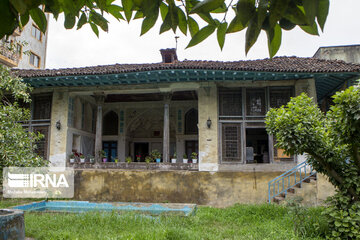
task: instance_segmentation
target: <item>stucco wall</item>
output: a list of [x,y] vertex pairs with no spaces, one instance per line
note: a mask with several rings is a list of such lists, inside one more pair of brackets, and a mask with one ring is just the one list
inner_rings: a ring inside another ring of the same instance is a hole
[[342,60],[346,62],[353,63],[360,63],[360,45],[351,45],[347,46],[343,46],[327,47],[319,48],[319,50],[315,53],[314,57],[317,58],[329,60]]
[[[75,180],[75,198],[81,200],[104,201],[146,202],[193,203],[218,207],[225,207],[230,206],[236,203],[266,203],[268,194],[268,182],[283,172],[205,172],[183,171],[151,171],[121,170],[115,169],[113,170],[77,170]],[[329,193],[328,188],[324,184],[316,191],[321,193],[322,198]]]

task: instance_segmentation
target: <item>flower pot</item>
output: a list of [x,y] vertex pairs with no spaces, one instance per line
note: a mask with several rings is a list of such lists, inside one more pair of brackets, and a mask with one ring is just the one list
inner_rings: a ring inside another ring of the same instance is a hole
[[80,163],[85,163],[85,158],[80,158]]
[[176,160],[176,158],[172,158],[171,161],[171,163],[176,163],[177,158]]
[[90,158],[90,163],[94,163],[95,161],[95,159],[94,158]]
[[74,158],[70,158],[70,163],[75,163],[75,159]]
[[192,159],[192,163],[197,163],[197,159]]
[[103,158],[102,160],[103,162],[107,162],[107,158]]
[[161,159],[160,158],[156,158],[156,162],[159,163],[161,162]]
[[183,159],[183,163],[188,163],[188,159]]

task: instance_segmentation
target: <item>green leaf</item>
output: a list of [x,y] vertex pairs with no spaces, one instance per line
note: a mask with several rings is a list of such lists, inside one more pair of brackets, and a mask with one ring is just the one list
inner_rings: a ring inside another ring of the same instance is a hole
[[215,24],[214,20],[210,14],[211,13],[198,13],[198,17],[199,16],[205,21],[209,24]]
[[89,18],[104,31],[107,32],[108,30],[108,21],[100,14],[94,11],[92,11]]
[[257,11],[258,11],[258,27],[259,25],[260,29],[267,15],[267,11],[269,3],[269,0],[260,0],[259,3]]
[[160,11],[163,22],[164,21],[166,16],[168,12],[168,6],[163,2],[161,2],[160,7]]
[[268,29],[270,30],[266,31],[268,40],[268,47],[270,58],[271,58],[276,55],[276,54],[279,49],[281,44],[282,32],[281,28],[278,24],[272,29]]
[[143,20],[141,30],[141,35],[142,35],[149,31],[155,24],[158,17],[159,12],[157,10],[157,15],[156,13],[153,15],[149,17],[147,17]]
[[227,7],[225,3],[225,1],[220,7],[210,12],[213,13],[225,13],[227,11]]
[[177,8],[178,12],[178,16],[179,28],[181,32],[185,35],[187,35],[187,21],[185,13],[179,8]]
[[256,15],[250,20],[246,34],[246,35],[245,49],[246,55],[252,46],[253,46],[257,39],[260,33],[261,29],[257,24],[257,17]]
[[179,20],[177,8],[175,5],[169,5],[169,9],[168,14],[170,15],[171,23],[171,27],[174,33],[176,32],[176,29],[179,23]]
[[312,35],[319,35],[317,25],[314,21],[314,24],[311,26],[300,26],[301,29],[307,33],[311,34]]
[[36,7],[30,10],[29,13],[31,17],[42,32],[45,33],[47,28],[47,20],[43,11]]
[[144,14],[139,10],[140,11],[137,11],[133,19],[139,19],[144,18]]
[[125,17],[128,22],[130,22],[132,15],[133,1],[131,0],[122,0],[122,5],[125,13]]
[[232,33],[240,31],[244,29],[245,27],[241,22],[239,17],[238,16],[234,16],[236,17],[231,21],[227,30],[226,33]]
[[21,27],[23,27],[28,23],[29,19],[29,14],[27,11],[26,13],[20,16],[20,19]]
[[192,37],[199,31],[199,27],[197,22],[191,17],[189,15],[188,20],[189,29],[190,33],[191,37]]
[[171,29],[171,20],[170,13],[168,13],[165,18],[160,28],[160,34],[162,34],[162,33],[167,31]]
[[312,26],[315,21],[315,17],[318,11],[318,4],[319,6],[318,0],[302,0],[303,5],[306,17],[307,17],[308,21],[308,22]]
[[70,13],[71,14],[65,14],[65,18],[64,25],[66,29],[72,29],[74,27],[76,19],[75,20],[75,15],[74,15]]
[[319,0],[319,5],[317,9],[317,21],[322,31],[324,31],[324,26],[328,15],[329,7],[329,0]]
[[4,37],[6,35],[4,34],[11,35],[17,26],[16,20],[16,16],[14,15],[10,9],[10,6],[8,1],[0,1],[0,38]]
[[228,24],[227,22],[225,22],[221,23],[218,27],[217,32],[217,36],[218,44],[219,44],[221,51],[223,48],[225,40],[225,36]]
[[22,0],[10,0],[10,2],[14,7],[20,14],[24,14],[28,9],[26,3]]
[[107,7],[108,12],[114,17],[118,20],[120,19],[125,20],[121,13],[121,12],[123,9],[123,8],[117,5],[111,5]]
[[99,32],[98,28],[96,24],[90,22],[90,24],[91,28],[96,35],[98,38],[99,36]]
[[219,8],[220,7],[224,4],[224,0],[205,0],[198,3],[191,9],[190,14],[197,13],[208,13],[214,10]]
[[207,25],[201,29],[194,35],[189,43],[186,48],[188,48],[196,45],[204,40],[214,32],[216,28],[216,26],[212,25]]
[[77,24],[77,30],[81,28],[87,21],[87,17],[85,13],[83,12]]
[[275,27],[275,26],[280,19],[284,17],[284,15],[286,12],[290,3],[292,3],[292,1],[290,2],[290,0],[272,0],[274,1],[270,1],[269,16],[269,27],[271,28]]
[[242,25],[246,25],[253,16],[255,12],[256,8],[255,7],[255,0],[239,0],[236,7],[237,11],[237,17],[238,15],[240,20],[242,24]]

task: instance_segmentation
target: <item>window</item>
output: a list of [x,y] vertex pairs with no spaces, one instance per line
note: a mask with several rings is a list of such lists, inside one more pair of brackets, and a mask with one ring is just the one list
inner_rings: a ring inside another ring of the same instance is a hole
[[22,45],[18,43],[16,45],[16,51],[19,56],[20,59],[22,55]]
[[34,103],[33,118],[34,120],[45,119],[50,119],[51,117],[51,107],[52,97],[51,95],[49,96],[35,96],[34,99]]
[[241,155],[241,124],[236,123],[232,123],[230,124],[222,124],[222,161],[227,162],[240,162],[242,158]]
[[282,105],[286,105],[290,100],[291,96],[293,96],[293,89],[289,87],[285,87],[283,88],[277,87],[279,88],[270,88],[270,107],[273,108],[278,108],[282,106]]
[[82,103],[81,106],[81,129],[85,130],[83,129],[85,129],[85,103]]
[[103,121],[103,135],[118,135],[118,115],[113,111],[111,111],[105,115]]
[[94,108],[92,108],[92,132],[95,133],[96,129],[96,109]]
[[31,52],[30,53],[30,64],[38,68],[40,68],[40,57],[37,55]]
[[221,89],[219,92],[219,106],[220,116],[241,116],[242,114],[242,99],[241,88],[237,88],[239,89]]
[[246,112],[247,116],[265,116],[266,112],[265,95],[265,90],[264,88],[260,88],[256,89],[249,88],[247,89],[246,90]]
[[195,109],[190,109],[185,115],[185,134],[198,134],[198,126],[197,128],[198,120],[198,111]]
[[31,33],[33,37],[40,41],[42,40],[42,34],[39,28],[34,25],[32,25]]
[[68,125],[69,127],[73,127],[74,123],[74,99],[70,97],[69,99],[68,114]]

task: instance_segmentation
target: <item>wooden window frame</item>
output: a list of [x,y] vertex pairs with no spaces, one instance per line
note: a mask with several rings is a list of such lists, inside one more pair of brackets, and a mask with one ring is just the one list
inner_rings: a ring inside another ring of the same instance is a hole
[[[34,24],[32,24],[31,32],[31,36],[37,40],[41,42],[42,42],[43,34],[39,28]],[[40,39],[38,39],[36,35],[36,31],[39,31],[40,35]],[[35,28],[35,37],[33,34],[33,28]]]
[[[39,69],[40,69],[41,65],[41,57],[33,52],[31,51],[30,50],[29,60],[29,64]],[[39,61],[38,62],[38,66],[35,65],[31,63],[31,55],[33,55],[37,57],[38,57]]]

